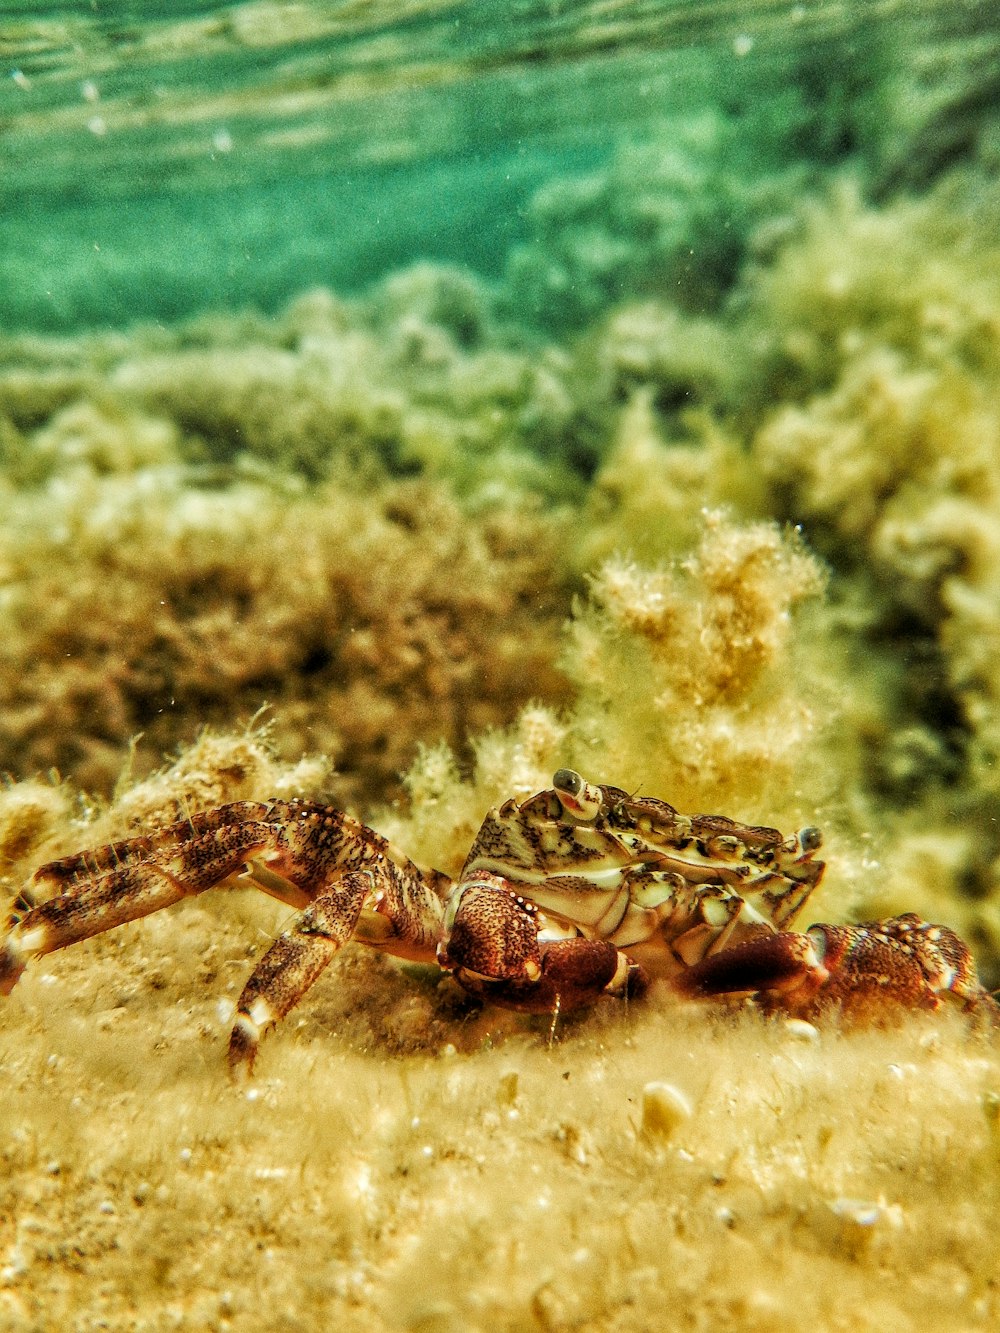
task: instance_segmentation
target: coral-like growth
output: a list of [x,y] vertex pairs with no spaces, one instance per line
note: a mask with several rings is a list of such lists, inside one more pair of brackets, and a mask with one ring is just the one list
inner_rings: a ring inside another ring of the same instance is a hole
[[12,783],[0,789],[0,874],[23,871],[38,854],[39,848],[47,844],[50,839],[66,835],[72,811],[72,798],[67,788],[36,780],[27,780],[16,784]]
[[774,252],[765,249],[760,262],[746,272],[738,306],[746,351],[739,384],[747,408],[831,390],[849,362],[877,348],[896,350],[906,367],[952,368],[974,376],[993,376],[996,364],[998,280],[995,188],[974,175],[947,180],[931,195],[876,208],[866,204],[856,183],[846,179],[836,182],[822,199],[803,201],[797,224]]
[[487,809],[511,796],[521,800],[549,785],[553,772],[564,763],[571,750],[570,726],[552,710],[535,704],[526,707],[511,726],[482,734],[474,739],[471,772],[464,774],[448,744],[422,747],[404,779],[410,802],[405,810],[379,811],[377,821],[398,845],[405,846],[415,859],[455,875],[460,869]]
[[689,412],[682,425],[682,438],[670,436],[663,415],[654,408],[652,383],[633,390],[618,419],[610,446],[587,494],[580,537],[573,554],[581,572],[589,572],[615,554],[624,553],[646,565],[687,554],[701,537],[706,510],[726,507],[748,517],[766,513],[766,494],[759,471],[755,471],[732,437],[709,414]]
[[[757,387],[740,411],[750,418],[750,459],[766,480],[778,512],[801,523],[832,567],[831,593],[851,668],[844,690],[844,736],[854,735],[864,758],[870,820],[882,829],[884,869],[872,881],[866,910],[879,911],[905,899],[932,916],[936,912],[995,949],[1000,883],[1000,838],[995,821],[1000,792],[1000,432],[1000,270],[994,187],[956,177],[927,198],[873,210],[845,189],[824,209],[810,208],[803,231],[753,283],[746,328],[748,345],[757,349],[744,368]],[[755,393],[798,400],[766,408]]]
[[710,513],[696,551],[682,563],[650,570],[621,558],[609,560],[592,580],[591,599],[574,620],[563,667],[579,689],[573,716],[581,769],[612,772],[612,780],[666,793],[683,809],[706,808],[707,801],[740,816],[764,806],[778,822],[787,816],[798,791],[811,788],[810,802],[820,802],[825,784],[819,775],[819,739],[830,709],[817,678],[816,639],[802,633],[794,608],[821,592],[825,578],[819,565],[797,540],[769,524],[738,526]]
[[169,766],[136,782],[127,771],[119,780],[115,798],[103,818],[102,835],[106,830],[109,840],[129,836],[136,832],[164,827],[192,813],[235,801],[257,801],[272,798],[287,800],[321,790],[329,779],[331,764],[325,755],[306,756],[294,762],[282,762],[276,755],[270,741],[273,723],[252,723],[243,733],[217,734],[206,729]]
[[143,731],[146,764],[207,724],[228,725],[269,702],[281,712],[280,745],[285,754],[322,751],[335,757],[346,777],[341,797],[385,795],[420,739],[462,741],[466,734],[506,719],[528,697],[552,697],[563,688],[552,663],[551,639],[565,601],[551,522],[501,505],[479,515],[463,511],[439,486],[388,481],[371,493],[332,484],[302,495],[279,487],[239,482],[217,490],[193,488],[178,468],[105,477],[86,469],[20,500],[18,519],[7,524],[0,540],[7,584],[6,631],[0,656],[0,766],[23,776],[56,765],[88,788],[107,791],[130,737]]
[[55,340],[7,338],[0,348],[0,441],[12,511],[0,541],[8,626],[0,656],[0,767],[22,776],[57,765],[88,789],[107,791],[129,738],[143,731],[142,762],[153,763],[204,724],[233,725],[267,702],[280,708],[282,751],[321,750],[335,756],[344,776],[342,800],[388,794],[421,740],[462,744],[465,736],[508,720],[528,698],[553,699],[563,691],[552,642],[577,574],[565,549],[566,516],[544,500],[572,494],[587,445],[586,413],[570,393],[567,358],[510,346],[491,331],[484,285],[469,275],[425,265],[390,280],[366,302],[345,303],[324,292],[306,293],[274,322],[257,316],[205,316],[183,327]]

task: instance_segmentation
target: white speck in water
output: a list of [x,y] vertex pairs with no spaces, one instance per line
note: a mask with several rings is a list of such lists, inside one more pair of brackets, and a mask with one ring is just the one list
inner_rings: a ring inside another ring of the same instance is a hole
[[374,1194],[371,1169],[370,1165],[366,1162],[360,1162],[352,1182],[356,1193],[360,1197],[369,1197]]

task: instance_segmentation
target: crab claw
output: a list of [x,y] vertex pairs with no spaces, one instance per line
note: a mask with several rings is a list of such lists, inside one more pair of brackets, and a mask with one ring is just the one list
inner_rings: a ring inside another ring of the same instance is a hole
[[949,999],[1000,1023],[1000,1008],[980,983],[970,950],[952,929],[926,922],[913,914],[853,926],[813,925],[804,935],[790,932],[761,935],[700,961],[676,979],[675,986],[687,995],[703,997],[753,993],[763,1007],[809,1018],[828,1008],[838,1008],[846,1017],[874,1022],[905,1009],[936,1009]]
[[830,972],[824,964],[822,947],[818,948],[810,934],[780,932],[760,934],[710,956],[684,970],[673,981],[674,989],[691,998],[709,998],[730,995],[756,995],[776,1007],[782,1007],[797,1013],[807,1009],[830,978]]
[[541,974],[541,959],[538,941],[537,911],[534,904],[512,891],[501,877],[484,873],[479,879],[471,881],[457,897],[448,918],[446,939],[437,949],[437,959],[440,967],[456,972],[461,980],[463,973],[492,980],[537,981]]
[[438,948],[438,964],[453,973],[464,989],[480,998],[508,1008],[539,1013],[569,1010],[593,1003],[604,995],[621,997],[638,995],[647,986],[646,972],[608,941],[574,937],[549,939],[539,938],[546,921],[535,904],[518,895],[499,877],[485,874],[465,887],[450,922],[447,940]]

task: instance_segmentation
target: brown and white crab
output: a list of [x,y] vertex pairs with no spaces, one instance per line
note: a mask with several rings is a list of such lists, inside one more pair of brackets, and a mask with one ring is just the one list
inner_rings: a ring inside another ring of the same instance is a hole
[[227,804],[153,833],[44,864],[34,877],[62,890],[46,902],[16,904],[0,953],[0,993],[9,994],[29,961],[213,887],[248,883],[302,911],[262,957],[240,995],[229,1045],[229,1064],[252,1066],[261,1034],[291,1011],[341,947],[352,939],[404,959],[438,963],[475,997],[524,1011],[558,1013],[610,997],[636,996],[657,975],[690,997],[755,996],[760,1006],[808,1018],[827,1008],[874,1020],[896,1007],[937,1008],[947,999],[995,1017],[1000,1011],[979,981],[969,949],[951,929],[925,923],[913,914],[856,926],[813,925],[803,934],[789,929],[823,873],[819,830],[807,827],[792,836],[710,815],[684,816],[663,801],[588,782],[570,769],[556,772],[552,787],[520,803],[510,800],[487,814],[458,879],[417,866],[376,832],[333,807],[301,800]]

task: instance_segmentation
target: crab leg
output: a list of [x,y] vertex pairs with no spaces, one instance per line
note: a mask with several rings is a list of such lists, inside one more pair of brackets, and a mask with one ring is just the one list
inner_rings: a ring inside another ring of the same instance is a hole
[[[39,957],[151,913],[219,884],[243,868],[249,858],[277,837],[276,827],[254,820],[242,823],[226,823],[180,842],[175,827],[131,843],[113,844],[99,852],[70,857],[39,868],[35,881],[53,881],[64,885],[59,895],[14,917],[0,956],[0,994],[9,994],[31,958]],[[307,900],[290,885],[288,901],[300,903]]]
[[1000,1008],[979,981],[970,950],[955,932],[944,926],[926,923],[913,913],[854,926],[815,925],[803,934],[788,932],[763,934],[706,958],[675,978],[675,987],[690,996],[707,997],[755,993],[764,1007],[811,1018],[832,1006],[851,1018],[870,1019],[912,1008],[937,1009],[949,998],[995,1022],[1000,1021]]
[[373,889],[373,876],[367,872],[353,872],[344,876],[334,889],[320,894],[277,939],[259,961],[240,994],[228,1050],[229,1066],[234,1071],[243,1063],[248,1073],[252,1072],[259,1041],[264,1032],[287,1015],[319,977],[338,951],[353,936],[366,901]]
[[343,945],[354,939],[410,960],[433,961],[443,910],[442,900],[434,893],[424,898],[425,886],[392,861],[379,857],[364,869],[339,875],[331,887],[319,893],[263,955],[240,995],[228,1051],[229,1066],[234,1072],[243,1064],[252,1073],[260,1038],[301,1000]]
[[122,840],[70,855],[43,865],[35,872],[34,881],[61,884],[78,882],[127,865],[154,860],[165,862],[171,852],[184,854],[187,863],[195,860],[192,845],[200,840],[201,848],[216,847],[220,852],[230,845],[234,851],[247,837],[264,842],[270,834],[263,826],[279,826],[290,812],[305,802],[233,802],[208,811],[198,812],[152,833]]
[[[340,894],[339,884],[350,883],[335,921],[329,903],[314,920],[331,924],[329,937],[341,943],[356,929],[361,941],[404,957],[432,960],[443,913],[442,896],[450,883],[446,876],[419,869],[378,834],[333,807],[299,802],[238,803],[180,822],[160,832],[42,866],[35,879],[61,884],[61,892],[54,898],[14,916],[0,952],[0,994],[9,994],[29,961],[212,888],[235,881],[249,883],[297,909]],[[355,900],[362,884],[366,887],[355,909]]]

